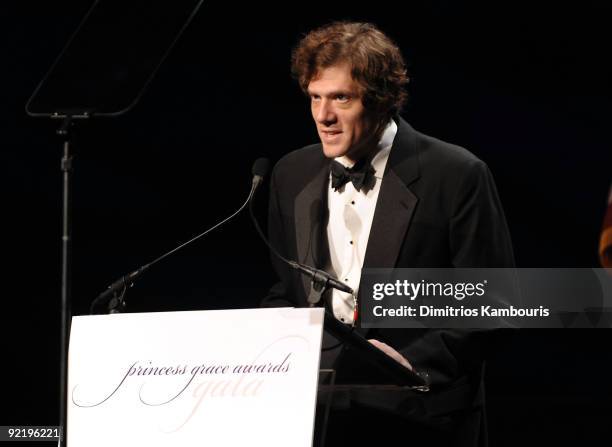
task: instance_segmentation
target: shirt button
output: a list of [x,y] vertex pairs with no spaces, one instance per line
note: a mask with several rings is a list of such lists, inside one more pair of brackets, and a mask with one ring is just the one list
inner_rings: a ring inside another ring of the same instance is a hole
[[351,200],[351,204],[354,205],[355,203],[354,199],[352,202]]
[[353,243],[352,239],[349,243],[352,245]]

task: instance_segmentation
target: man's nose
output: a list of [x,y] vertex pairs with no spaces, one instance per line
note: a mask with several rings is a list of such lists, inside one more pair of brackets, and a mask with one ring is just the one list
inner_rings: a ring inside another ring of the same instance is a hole
[[328,100],[324,99],[320,102],[315,119],[321,124],[327,125],[332,124],[336,121],[336,116],[333,110],[332,104]]

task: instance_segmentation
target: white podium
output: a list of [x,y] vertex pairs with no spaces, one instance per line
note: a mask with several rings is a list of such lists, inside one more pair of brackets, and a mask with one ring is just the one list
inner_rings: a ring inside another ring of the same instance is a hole
[[323,309],[301,309],[277,308],[235,310],[99,315],[73,317],[70,339],[68,395],[68,443],[69,447],[182,446],[312,446],[323,319]]

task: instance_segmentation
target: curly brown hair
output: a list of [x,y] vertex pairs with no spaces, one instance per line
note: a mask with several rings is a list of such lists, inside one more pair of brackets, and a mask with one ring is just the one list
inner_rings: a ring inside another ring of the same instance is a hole
[[382,120],[387,121],[401,110],[407,98],[407,94],[403,87],[409,82],[404,61],[399,48],[373,24],[354,22],[335,22],[309,32],[293,50],[291,71],[294,78],[298,80],[300,87],[306,93],[310,81],[317,76],[319,70],[344,62],[350,63],[352,77],[362,88],[362,100],[364,107]]

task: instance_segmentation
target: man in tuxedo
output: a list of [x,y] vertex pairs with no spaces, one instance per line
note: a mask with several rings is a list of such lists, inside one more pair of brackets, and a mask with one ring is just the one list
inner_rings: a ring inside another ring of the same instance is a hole
[[[276,165],[272,174],[269,210],[269,235],[272,243],[284,257],[326,270],[358,292],[362,268],[510,267],[514,265],[510,236],[492,177],[486,165],[467,150],[417,132],[398,115],[407,97],[404,88],[408,81],[401,52],[390,39],[370,23],[341,23],[327,25],[306,35],[292,53],[292,72],[310,101],[312,114],[321,142],[287,154]],[[483,445],[486,441],[482,388],[483,342],[481,333],[443,330],[375,329],[363,332],[372,343],[406,367],[428,373],[431,392],[398,391],[354,392],[349,396],[350,408],[331,419],[332,441],[365,445],[366,439],[386,438],[381,432],[372,431],[372,426],[406,427],[401,439],[438,445]],[[357,351],[335,343],[328,334],[321,365],[336,368],[339,381],[354,383],[379,383],[381,378],[360,357]],[[274,257],[273,264],[281,281],[273,287],[263,304],[269,306],[306,306],[311,282]],[[333,289],[326,300],[335,317],[347,325],[357,325],[354,296]]]

